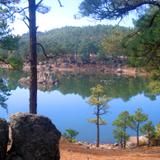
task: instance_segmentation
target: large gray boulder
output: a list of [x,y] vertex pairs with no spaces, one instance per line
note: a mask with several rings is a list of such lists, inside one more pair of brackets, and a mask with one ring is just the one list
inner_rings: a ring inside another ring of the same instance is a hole
[[10,117],[10,124],[12,131],[12,145],[10,151],[8,155],[9,155],[7,160],[58,160],[60,159],[59,150],[59,142],[61,134],[60,133],[48,118],[45,117],[27,113],[16,113]]
[[8,137],[8,122],[7,124],[6,120],[2,119],[0,119],[0,160],[4,160],[6,156],[7,149]]

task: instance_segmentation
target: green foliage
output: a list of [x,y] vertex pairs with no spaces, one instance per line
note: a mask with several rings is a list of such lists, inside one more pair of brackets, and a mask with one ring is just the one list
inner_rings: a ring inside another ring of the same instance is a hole
[[[123,39],[124,45],[125,53],[129,58],[129,62],[132,66],[139,67],[144,67],[151,73],[155,74],[155,72],[158,73],[157,77],[159,77],[160,71],[159,65],[160,59],[160,49],[159,45],[160,41],[160,25],[159,27],[160,19],[160,11],[159,13],[160,6],[160,2],[158,1],[153,1],[147,0],[145,1],[141,0],[137,1],[115,0],[101,1],[103,0],[83,0],[80,5],[79,9],[82,16],[90,16],[96,19],[113,19],[122,18],[127,15],[130,11],[135,10],[140,8],[142,12],[137,12],[139,16],[138,20],[134,21],[135,25],[135,30],[130,34]],[[121,37],[122,36],[118,37],[113,36],[114,38],[104,40],[102,44],[108,42],[108,46],[104,45],[107,47],[107,51],[119,52],[119,45],[115,45],[117,40],[121,41]],[[145,4],[149,6],[145,9]],[[114,42],[113,44],[112,46],[112,42]]]
[[147,5],[152,5],[158,7],[156,8],[160,8],[160,3],[159,1],[141,0],[135,1],[117,0],[106,0],[108,1],[100,0],[83,0],[80,5],[79,7],[80,13],[83,16],[90,16],[94,18],[95,19],[101,19],[99,20],[108,19],[116,19],[121,18],[127,15],[130,11],[135,10],[141,8],[141,12],[138,12],[139,16],[140,15],[144,13],[145,13],[146,8],[144,7],[145,3]]
[[132,118],[132,120],[133,126],[132,126],[135,130],[137,127],[138,126],[142,123],[148,120],[148,115],[147,115],[143,113],[141,108],[137,108],[137,111],[136,109],[135,114],[133,114],[131,118]]
[[107,105],[107,101],[111,100],[109,99],[111,98],[106,97],[105,92],[103,91],[105,91],[103,86],[99,84],[95,85],[97,86],[91,88],[90,91],[91,91],[91,95],[88,102],[90,102],[88,103],[92,105],[95,106],[93,105],[97,106],[101,106],[102,108],[107,109],[106,107],[110,107]]
[[144,122],[148,120],[148,115],[144,114],[142,111],[142,109],[138,108],[135,113],[136,114],[134,114],[131,116],[132,124],[131,128],[135,130],[136,131],[137,141],[137,146],[139,146],[139,137],[140,125]]
[[148,84],[147,88],[148,92],[152,95],[156,95],[160,94],[160,81],[159,80],[155,80],[151,79]]
[[[56,59],[60,57],[62,57],[68,54],[74,56],[75,56],[76,53],[78,57],[81,57],[83,62],[85,63],[89,63],[90,61],[90,54],[100,55],[103,54],[106,56],[107,54],[101,45],[102,41],[107,37],[112,34],[113,26],[109,25],[95,25],[97,26],[77,27],[65,27],[58,29],[54,29],[44,33],[40,32],[37,33],[38,42],[40,42],[44,47],[47,55],[53,56],[55,60]],[[28,40],[28,34],[23,34],[19,42],[19,48],[17,52],[21,53],[22,59],[23,57],[24,61],[28,54]],[[117,27],[117,32],[128,32],[129,30],[128,28],[122,27]],[[45,58],[43,54],[40,53],[42,52],[38,52],[38,57],[43,60]]]
[[15,69],[22,69],[23,64],[21,58],[19,57],[13,56],[15,55],[10,55],[7,60],[8,63]]
[[[99,120],[99,125],[106,125],[108,123],[100,117]],[[87,121],[91,123],[97,124],[97,118],[92,118]]]
[[6,36],[1,39],[0,48],[11,51],[16,50],[17,50],[19,46],[18,47],[18,43],[20,38],[19,36],[9,35],[7,36]]
[[116,139],[117,142],[121,144],[121,148],[125,148],[126,142],[129,138],[129,135],[121,128],[117,127],[117,128],[113,130],[113,134],[115,139]]
[[[10,23],[8,22],[13,22],[13,21],[15,17],[13,16],[13,12],[15,13],[17,10],[16,4],[20,1],[18,0],[11,0],[5,1],[7,0],[4,0],[0,1],[0,46],[5,44],[2,44],[7,42],[5,41],[9,38],[10,39],[9,37],[13,37],[9,35],[11,31],[11,29],[10,29],[8,24]],[[6,47],[7,47],[7,45],[5,45]],[[8,44],[8,48],[9,46]]]
[[69,140],[71,142],[75,142],[76,140],[76,136],[80,133],[78,131],[71,129],[66,129],[66,132],[62,135]]
[[10,29],[8,24],[9,22],[14,20],[13,12],[17,12],[16,11],[17,8],[15,4],[19,2],[18,0],[17,1],[11,0],[13,1],[1,1],[0,4],[1,4],[0,9],[0,48],[1,52],[0,55],[0,60],[6,63],[9,63],[5,60],[9,57],[8,56],[12,55],[13,51],[18,49],[18,45],[19,37],[17,36],[11,35],[11,29]]
[[123,55],[124,49],[122,46],[122,44],[124,37],[128,34],[129,30],[128,31],[124,30],[121,28],[117,28],[117,29],[115,28],[110,35],[105,37],[101,42],[101,47],[103,51],[106,55]]
[[120,142],[122,148],[125,148],[126,146],[126,141],[128,140],[129,136],[127,133],[127,128],[132,126],[131,116],[130,115],[128,111],[123,111],[125,112],[120,113],[116,120],[112,122],[114,123],[112,123],[115,127],[116,125],[116,127],[113,132],[114,135],[116,140],[119,142]]
[[[1,17],[0,22],[0,38],[2,38],[8,34],[9,32],[9,31],[8,27],[7,22],[4,18],[3,20],[4,17]],[[1,7],[0,10],[1,12],[5,12],[4,9],[3,11]]]
[[145,15],[141,16],[141,18],[135,22],[135,25],[137,32],[131,34],[124,39],[124,45],[127,56],[128,54],[130,64],[134,66],[141,67],[143,67],[151,73],[152,73],[152,77],[153,76],[159,77],[160,70],[159,65],[159,55],[160,51],[159,46],[160,38],[159,33],[160,35],[160,25],[159,27],[160,19],[160,13],[155,8],[151,8],[149,9],[148,9]]
[[115,121],[113,121],[113,125],[124,129],[127,129],[127,127],[131,127],[132,125],[131,121],[131,117],[128,111],[123,111],[123,112],[119,114],[119,115]]
[[140,128],[141,133],[145,135],[146,135],[146,136],[148,139],[148,145],[149,147],[151,145],[151,141],[155,138],[155,128],[152,123],[153,122],[149,121],[147,123]]

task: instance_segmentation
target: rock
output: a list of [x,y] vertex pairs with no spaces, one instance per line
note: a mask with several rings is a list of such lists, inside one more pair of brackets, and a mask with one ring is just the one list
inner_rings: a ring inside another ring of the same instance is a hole
[[117,73],[122,73],[122,69],[120,68],[118,68],[117,71]]
[[119,144],[118,143],[114,143],[113,146],[119,146]]
[[6,156],[7,148],[8,138],[9,140],[8,135],[8,131],[9,133],[8,128],[8,124],[4,119],[0,119],[0,160],[4,160]]
[[80,141],[79,141],[75,144],[82,145],[84,144]]
[[30,77],[22,77],[21,80],[20,78],[18,82],[21,84],[25,84],[29,85],[30,81]]
[[10,152],[7,160],[15,160],[16,158],[20,160],[58,160],[60,159],[59,150],[59,142],[61,134],[60,133],[48,118],[45,117],[27,113],[19,113],[12,115],[10,118],[10,125],[12,129],[12,144]]
[[141,136],[139,137],[140,145],[147,145],[148,143],[148,138],[145,136]]
[[126,148],[131,149],[133,149],[137,147],[137,144],[132,142],[127,142],[126,144]]
[[[139,144],[142,145],[147,145],[148,141],[148,137],[147,139],[146,136],[142,136],[144,135],[140,136],[139,137]],[[137,137],[135,136],[131,136],[128,141],[127,144],[129,141],[129,144],[133,143],[133,145],[131,146],[136,145],[137,145]]]

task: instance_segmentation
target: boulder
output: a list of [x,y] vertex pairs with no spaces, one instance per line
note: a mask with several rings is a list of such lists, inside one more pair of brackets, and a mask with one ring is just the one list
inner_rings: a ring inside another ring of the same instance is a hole
[[61,134],[60,133],[56,128],[54,124],[46,117],[33,114],[25,113],[16,113],[10,117],[10,124],[12,131],[12,145],[7,160],[17,160],[15,159],[24,160],[58,160],[60,159],[59,150],[59,142]]
[[2,119],[0,119],[0,160],[4,160],[6,156],[7,148],[8,138],[9,140],[8,135],[8,122],[7,124],[6,120]]

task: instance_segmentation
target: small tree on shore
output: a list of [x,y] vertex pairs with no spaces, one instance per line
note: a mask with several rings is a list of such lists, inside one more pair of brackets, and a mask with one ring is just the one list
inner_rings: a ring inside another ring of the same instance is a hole
[[135,114],[131,116],[132,121],[132,125],[131,128],[136,131],[137,142],[137,146],[139,146],[139,139],[140,125],[144,122],[148,120],[148,116],[142,112],[142,109],[138,108],[135,113]]
[[108,112],[107,111],[107,110],[109,106],[108,107],[107,103],[109,100],[110,99],[106,97],[104,93],[104,87],[101,85],[99,84],[95,86],[96,87],[91,88],[91,95],[88,102],[93,106],[95,106],[94,114],[96,115],[96,118],[90,119],[89,122],[94,123],[95,123],[97,128],[96,139],[96,147],[99,147],[100,139],[100,125],[102,125],[106,124],[105,120],[102,119],[101,116],[102,115]]
[[66,129],[65,133],[62,135],[69,140],[69,141],[74,142],[76,138],[76,136],[80,133],[78,131],[71,129]]
[[151,121],[148,121],[147,123],[140,128],[141,133],[145,135],[146,135],[146,136],[148,139],[148,146],[150,146],[152,141],[155,137],[155,128]]
[[129,136],[122,128],[118,127],[117,128],[113,130],[113,134],[118,143],[120,143],[121,147],[121,148],[125,148],[126,143],[125,145],[126,142],[129,138]]
[[132,124],[131,121],[131,117],[128,111],[123,111],[125,112],[120,113],[116,120],[114,122],[113,120],[113,125],[116,126],[116,130],[115,128],[113,132],[114,136],[121,145],[122,148],[125,148],[126,147],[126,143],[129,137],[129,135],[127,133],[127,129],[129,126],[130,128]]

